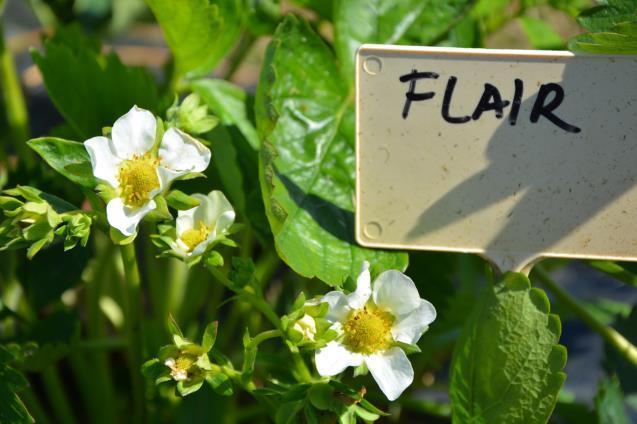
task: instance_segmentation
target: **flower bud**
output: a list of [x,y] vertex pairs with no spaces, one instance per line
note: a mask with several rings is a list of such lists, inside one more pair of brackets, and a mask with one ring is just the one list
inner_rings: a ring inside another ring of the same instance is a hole
[[292,328],[303,335],[303,341],[315,341],[316,331],[317,333],[315,319],[311,316],[306,313],[303,317],[296,321]]

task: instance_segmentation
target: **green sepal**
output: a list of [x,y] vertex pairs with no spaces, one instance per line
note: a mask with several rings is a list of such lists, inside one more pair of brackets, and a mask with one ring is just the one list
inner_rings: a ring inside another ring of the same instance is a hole
[[186,194],[179,190],[173,189],[165,196],[168,205],[174,209],[179,210],[186,210],[194,208],[200,205],[200,201],[192,196]]
[[354,377],[363,376],[367,375],[369,372],[368,368],[365,363],[362,363],[362,364],[354,368],[354,372],[353,375]]
[[136,233],[130,236],[123,235],[120,231],[113,227],[109,227],[109,233],[110,237],[113,243],[117,245],[126,245],[132,243],[135,239],[137,235]]
[[198,172],[191,172],[177,178],[181,181],[184,181],[193,179],[198,178],[207,178],[207,177],[204,173]]
[[421,353],[421,350],[418,345],[405,343],[403,342],[395,341],[394,340],[393,345],[398,347],[400,348],[408,355],[416,353]]
[[202,387],[204,381],[204,377],[200,377],[195,379],[190,379],[178,382],[176,387],[178,392],[180,396],[184,397],[197,391]]
[[168,208],[167,203],[165,199],[162,195],[159,195],[154,198],[156,204],[156,208],[147,214],[144,218],[148,221],[159,221],[172,220],[173,217]]
[[373,413],[362,407],[357,405],[353,405],[352,407],[354,411],[360,418],[366,422],[375,421],[379,419],[380,418],[380,414]]
[[297,296],[294,301],[292,306],[292,310],[294,311],[300,309],[304,306],[307,299],[305,294],[302,290]]
[[214,391],[218,394],[222,396],[231,396],[234,392],[232,382],[228,376],[222,372],[216,373],[208,373],[206,376],[206,381]]
[[213,250],[208,252],[205,256],[204,261],[207,266],[218,267],[222,267],[224,264],[224,260],[223,256],[217,251]]
[[218,329],[218,321],[214,321],[205,328],[204,333],[202,339],[202,347],[207,353],[211,350],[216,340]]

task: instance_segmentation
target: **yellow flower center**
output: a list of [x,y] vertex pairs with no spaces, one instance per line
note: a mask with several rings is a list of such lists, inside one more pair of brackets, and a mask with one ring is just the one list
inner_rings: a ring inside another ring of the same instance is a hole
[[185,354],[178,357],[175,362],[175,368],[179,370],[183,370],[186,371],[195,363],[196,359],[197,358],[191,355],[189,355]]
[[125,160],[121,165],[119,169],[118,178],[120,185],[120,196],[127,206],[140,207],[149,200],[150,192],[160,187],[160,183],[157,173],[157,169],[159,162],[158,158],[154,157],[149,153],[142,155],[134,155],[132,159]]
[[193,365],[195,364],[197,358],[194,355],[184,354],[179,356],[176,360],[170,357],[165,363],[171,370],[170,374],[172,378],[176,381],[181,381],[189,379],[189,371],[191,377],[194,373],[196,375],[198,371]]
[[368,305],[360,309],[351,312],[348,317],[343,327],[344,331],[344,336],[343,343],[350,351],[365,354],[370,354],[387,349],[390,345],[392,340],[391,329],[394,319],[393,315],[372,305]]
[[203,222],[200,221],[196,228],[189,229],[185,231],[180,237],[183,243],[188,247],[188,251],[192,251],[197,245],[206,240],[210,232],[210,231]]

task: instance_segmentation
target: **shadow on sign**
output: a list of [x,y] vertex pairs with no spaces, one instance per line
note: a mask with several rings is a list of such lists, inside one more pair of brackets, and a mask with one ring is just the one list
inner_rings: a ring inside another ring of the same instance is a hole
[[[599,81],[600,72],[584,72],[584,67],[565,65],[562,84],[567,94],[563,108],[556,109],[555,114],[582,128],[580,133],[567,132],[543,117],[536,123],[530,123],[529,115],[537,97],[537,87],[532,87],[536,94],[522,102],[516,126],[510,125],[505,116],[488,143],[485,153],[489,164],[433,202],[419,217],[407,238],[414,240],[468,218],[476,219],[476,225],[491,225],[498,229],[484,249],[485,256],[493,258],[505,252],[524,252],[530,258],[546,252],[567,255],[589,254],[610,255],[617,253],[607,232],[619,232],[618,225],[629,228],[626,224],[635,223],[637,199],[621,202],[621,211],[608,207],[634,186],[637,178],[637,163],[635,86]],[[495,216],[478,213],[506,199],[515,199],[509,211]],[[569,237],[595,217],[594,224],[583,229],[583,233],[569,241]],[[575,92],[569,104],[569,93],[587,87],[586,93]],[[585,105],[577,104],[583,99],[589,103]],[[614,104],[614,99],[620,99],[621,104]]]

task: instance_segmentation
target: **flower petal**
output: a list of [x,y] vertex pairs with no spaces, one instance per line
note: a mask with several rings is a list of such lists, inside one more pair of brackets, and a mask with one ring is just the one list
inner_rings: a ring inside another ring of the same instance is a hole
[[235,217],[235,212],[232,206],[225,196],[221,191],[216,190],[211,192],[206,196],[199,194],[195,194],[192,196],[201,202],[196,208],[194,214],[194,223],[202,221],[206,226],[213,230],[218,235],[222,234],[233,224]]
[[331,291],[326,294],[322,297],[321,302],[325,302],[329,304],[329,308],[327,313],[325,317],[329,322],[341,322],[345,320],[351,309],[347,301],[347,297],[342,292],[338,291]]
[[159,150],[159,155],[161,166],[177,172],[181,175],[191,172],[203,172],[208,166],[211,157],[211,153],[209,149],[197,140],[189,135],[175,128],[170,128],[164,133]]
[[415,344],[427,329],[429,324],[436,319],[436,312],[435,308],[431,303],[424,299],[421,299],[419,307],[409,313],[402,316],[399,316],[391,331],[394,339],[401,342],[411,344]]
[[121,198],[117,197],[108,202],[106,210],[107,214],[107,219],[110,225],[120,231],[125,236],[130,236],[136,233],[138,224],[145,215],[156,208],[156,204],[154,200],[151,200],[140,208],[131,208],[125,205]]
[[371,287],[371,278],[369,270],[369,264],[366,260],[362,265],[362,269],[357,279],[357,286],[355,291],[347,296],[347,300],[349,304],[352,309],[360,309],[366,304],[370,297],[372,292]]
[[417,289],[413,281],[407,275],[395,270],[384,271],[374,282],[373,295],[373,299],[377,306],[390,310],[395,316],[406,314],[416,309],[420,304],[420,297]]
[[363,355],[348,351],[341,343],[332,341],[315,353],[315,362],[318,373],[322,376],[333,376],[340,373],[348,367],[351,366],[357,367],[363,363]]
[[397,399],[408,386],[413,382],[414,376],[414,372],[412,366],[403,350],[397,347],[394,347],[382,353],[369,356],[365,358],[365,362],[369,370],[382,391],[390,401]]
[[161,189],[164,192],[168,190],[172,182],[176,179],[185,174],[185,172],[179,172],[160,166],[156,169],[159,177]]
[[182,236],[184,232],[195,227],[195,222],[194,217],[195,211],[198,207],[196,207],[186,210],[182,210],[178,211],[178,216],[176,219],[176,232],[178,237]]
[[97,178],[106,182],[110,185],[115,188],[119,185],[117,178],[119,170],[119,166],[122,160],[113,154],[109,140],[105,137],[99,136],[84,141],[84,145],[89,155],[92,167],[93,175]]
[[116,120],[113,126],[111,135],[114,152],[117,156],[123,159],[130,159],[134,154],[141,155],[152,149],[155,141],[156,131],[156,119],[152,113],[144,109],[134,106],[126,114]]
[[209,245],[214,241],[215,237],[213,236],[214,237],[210,237],[196,245],[194,249],[190,252],[188,256],[197,256],[203,254],[208,246]]

